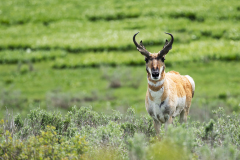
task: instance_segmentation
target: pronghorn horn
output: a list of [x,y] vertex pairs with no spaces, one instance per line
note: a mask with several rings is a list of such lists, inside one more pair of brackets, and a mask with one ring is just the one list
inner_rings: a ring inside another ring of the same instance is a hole
[[172,49],[172,45],[174,40],[174,38],[172,34],[164,32],[167,34],[171,36],[171,40],[169,43],[167,39],[165,43],[165,44],[162,50],[158,52],[160,53],[158,53],[159,55],[157,56],[162,57],[168,53],[170,49],[171,50]]
[[133,39],[133,41],[135,45],[140,53],[148,58],[150,55],[150,51],[149,53],[143,45],[141,40],[139,45],[138,43],[137,43],[135,39],[136,35],[140,32],[136,32],[138,33],[134,34]]

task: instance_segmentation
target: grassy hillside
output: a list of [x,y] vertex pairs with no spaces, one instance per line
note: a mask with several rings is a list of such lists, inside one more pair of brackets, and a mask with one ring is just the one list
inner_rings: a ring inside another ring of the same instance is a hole
[[[0,34],[0,62],[1,108],[5,110],[7,108],[16,113],[20,111],[24,115],[37,106],[51,110],[59,109],[65,113],[72,105],[83,106],[93,106],[94,110],[102,111],[108,108],[116,108],[124,112],[130,106],[134,107],[138,113],[145,113],[144,104],[144,98],[146,87],[146,82],[143,57],[136,50],[132,42],[132,35],[138,31],[142,31],[137,38],[138,42],[141,38],[150,52],[158,52],[162,47],[164,40],[169,38],[164,32],[171,32],[175,38],[174,45],[166,60],[167,70],[175,70],[192,76],[196,82],[196,92],[192,108],[192,118],[204,120],[211,117],[211,110],[219,106],[223,106],[230,112],[239,110],[238,61],[240,57],[239,46],[239,28],[238,21],[240,13],[240,5],[238,1],[227,2],[223,1],[206,1],[202,2],[186,1],[146,1],[137,2],[133,1],[110,1],[103,3],[95,1],[82,2],[72,1],[67,2],[59,1],[23,1],[19,0],[13,2],[1,1]],[[202,118],[198,117],[199,112],[203,114]],[[0,116],[3,117],[3,111]]]
[[[222,105],[229,111],[239,111],[238,83],[239,79],[238,75],[239,45],[239,27],[238,20],[240,16],[240,3],[236,1],[176,1],[143,1],[139,2],[131,1],[110,1],[103,3],[96,1],[79,2],[73,1],[66,2],[62,1],[24,1],[18,0],[13,2],[1,1],[0,32],[0,62],[1,108],[14,109],[15,114],[20,111],[26,114],[29,109],[38,106],[55,111],[56,107],[63,111],[74,105],[80,106],[85,105],[92,105],[94,109],[100,111],[109,108],[118,108],[124,112],[130,105],[136,108],[138,113],[144,112],[144,97],[146,86],[143,57],[137,52],[132,42],[132,35],[138,31],[142,32],[137,36],[138,41],[142,39],[149,51],[158,52],[161,48],[165,39],[170,37],[163,32],[171,32],[175,38],[173,49],[167,56],[166,64],[168,70],[175,70],[181,73],[190,75],[195,79],[197,89],[192,108],[204,108],[204,115],[208,114],[211,109]],[[206,107],[209,103],[211,107]]]
[[[94,110],[101,111],[106,111],[113,108],[125,112],[130,105],[135,109],[137,113],[146,113],[144,104],[147,85],[145,66],[125,66],[111,67],[103,66],[99,68],[80,68],[67,70],[51,69],[50,63],[47,67],[45,61],[37,64],[33,64],[33,71],[29,71],[29,64],[23,64],[18,66],[14,65],[4,65],[0,66],[2,73],[2,101],[3,105],[2,109],[4,110],[6,106],[15,113],[19,112],[29,113],[28,109],[32,109],[38,106],[50,110],[68,110],[72,105],[83,106],[92,106]],[[175,64],[166,67],[167,71],[176,70],[185,75],[187,74],[192,76],[196,83],[196,90],[192,105],[190,117],[194,119],[205,120],[211,118],[211,111],[221,106],[228,111],[239,111],[239,71],[240,64],[237,62],[213,61],[215,62],[202,62],[194,63],[190,62],[186,63]],[[3,117],[4,112],[1,113]]]

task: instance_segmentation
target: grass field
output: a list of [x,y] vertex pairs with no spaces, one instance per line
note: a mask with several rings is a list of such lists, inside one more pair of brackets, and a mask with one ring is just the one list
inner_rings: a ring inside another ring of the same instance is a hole
[[[38,106],[52,110],[59,109],[65,113],[71,106],[92,105],[94,110],[101,111],[111,108],[117,108],[124,112],[129,106],[133,106],[138,113],[144,113],[144,97],[146,90],[146,74],[144,68],[144,59],[136,50],[132,42],[132,35],[138,31],[142,31],[137,38],[138,42],[141,38],[150,52],[158,52],[163,44],[164,40],[169,38],[164,32],[170,32],[174,35],[175,39],[173,48],[166,58],[167,70],[175,70],[192,76],[196,82],[196,95],[193,101],[192,114],[193,119],[204,119],[196,116],[202,111],[209,119],[212,108],[225,105],[228,111],[239,111],[239,77],[238,62],[240,55],[239,41],[240,37],[238,20],[240,16],[240,5],[238,1],[227,2],[213,1],[204,2],[182,1],[163,1],[156,3],[152,1],[143,1],[139,3],[132,1],[121,1],[117,3],[110,1],[102,4],[95,1],[84,2],[42,1],[23,1],[19,0],[12,2],[2,1],[0,24],[0,81],[2,93],[1,100],[1,108],[11,109],[16,113],[20,111],[26,115],[29,110]],[[55,5],[48,9],[47,5]],[[2,118],[5,112],[1,112]],[[140,9],[144,6],[144,10]]]
[[[102,111],[113,109],[118,109],[124,112],[128,107],[132,107],[139,113],[146,113],[144,104],[147,84],[145,66],[120,66],[116,67],[102,66],[99,68],[91,68],[91,67],[72,69],[65,69],[61,70],[51,68],[51,64],[46,65],[46,61],[41,63],[33,64],[33,71],[29,71],[29,64],[15,65],[1,65],[2,75],[1,85],[3,89],[2,96],[2,101],[4,101],[3,109],[6,107],[15,113],[20,112],[28,113],[28,108],[32,109],[37,106],[47,109],[54,110],[53,106],[59,110],[67,109],[74,105],[81,106],[93,106],[93,110]],[[208,114],[212,109],[216,109],[220,106],[224,106],[226,111],[239,111],[239,77],[240,71],[237,69],[240,67],[239,62],[211,61],[209,62],[200,62],[196,63],[192,62],[176,64],[167,67],[167,71],[176,70],[184,75],[190,75],[194,78],[196,85],[196,90],[190,115],[194,119],[206,120],[210,118]],[[15,94],[13,97],[9,97],[9,94]],[[14,104],[18,102],[22,102],[19,104]]]
[[[172,49],[166,57],[166,71],[174,70],[184,75],[190,75],[195,80],[196,86],[195,94],[190,111],[190,121],[194,123],[203,122],[201,127],[192,125],[193,130],[201,128],[203,133],[207,122],[215,116],[212,110],[216,110],[220,107],[224,107],[224,114],[240,113],[240,44],[240,1],[234,0],[225,1],[217,0],[205,1],[175,0],[164,0],[160,1],[152,0],[130,1],[125,0],[100,2],[95,0],[85,1],[78,1],[72,0],[68,1],[56,0],[49,1],[45,0],[40,1],[32,0],[17,0],[13,1],[1,0],[0,6],[0,118],[5,120],[9,113],[14,115],[19,114],[22,118],[29,118],[28,114],[38,107],[49,113],[60,111],[64,115],[69,115],[74,105],[78,108],[84,107],[91,107],[97,113],[102,112],[108,116],[119,111],[124,115],[131,106],[135,111],[135,116],[147,115],[144,104],[147,85],[144,57],[137,51],[132,41],[132,36],[140,30],[140,34],[136,37],[137,41],[143,40],[143,44],[151,52],[157,52],[162,49],[165,39],[171,38],[163,32],[169,32],[173,34],[175,39]],[[197,145],[208,144],[203,136]],[[216,118],[214,124],[218,126],[222,121]],[[130,151],[129,159],[134,159],[135,154]],[[131,134],[132,141],[138,141],[137,137]],[[19,132],[23,133],[28,129],[23,127]],[[44,133],[49,134],[51,129],[45,130],[44,126]],[[239,147],[239,143],[234,141],[233,146]],[[219,148],[211,153],[220,153]],[[78,131],[82,133],[81,127],[77,126]],[[155,134],[143,133],[150,137]],[[126,122],[133,123],[128,118]],[[7,126],[6,121],[1,126]],[[199,137],[198,133],[194,132],[195,136]],[[147,143],[152,143],[149,137]],[[116,124],[103,124],[107,126]],[[31,140],[26,143],[32,144]],[[92,141],[87,137],[87,141]],[[193,153],[198,155],[198,151]],[[199,151],[200,155],[204,152]],[[201,140],[205,142],[200,144]]]

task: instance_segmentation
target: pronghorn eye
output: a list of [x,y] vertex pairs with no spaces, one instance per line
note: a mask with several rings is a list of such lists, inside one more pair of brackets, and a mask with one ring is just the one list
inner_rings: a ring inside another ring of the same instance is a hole
[[165,59],[165,58],[166,57],[162,57],[161,59],[163,63]]

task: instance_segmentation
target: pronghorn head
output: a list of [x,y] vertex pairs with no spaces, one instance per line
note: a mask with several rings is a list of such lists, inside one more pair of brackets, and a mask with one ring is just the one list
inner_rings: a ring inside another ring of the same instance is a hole
[[144,46],[143,45],[141,40],[139,45],[135,39],[136,35],[140,32],[137,32],[133,37],[133,41],[137,48],[140,53],[145,56],[146,65],[147,75],[148,73],[148,78],[149,80],[158,81],[163,78],[165,77],[163,77],[165,66],[164,62],[165,58],[165,55],[170,51],[168,50],[172,49],[172,45],[174,40],[173,35],[169,33],[165,33],[171,36],[171,40],[169,43],[167,39],[165,43],[165,44],[162,50],[157,53],[152,53],[148,52]]

